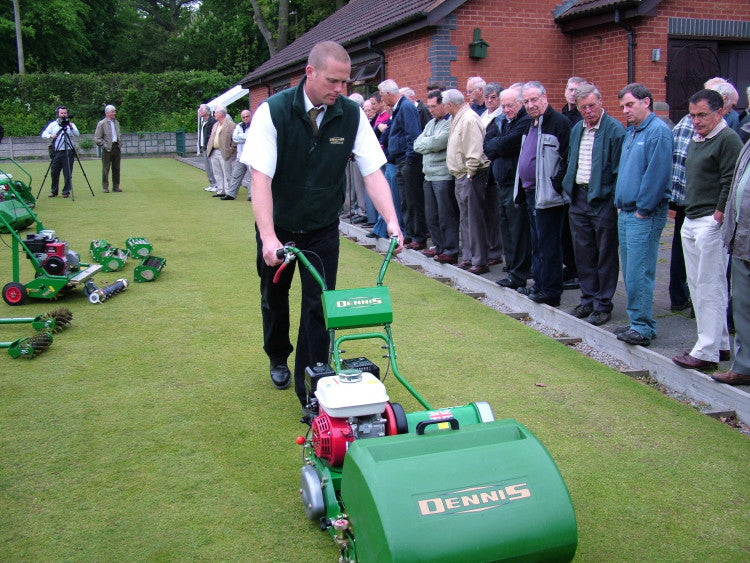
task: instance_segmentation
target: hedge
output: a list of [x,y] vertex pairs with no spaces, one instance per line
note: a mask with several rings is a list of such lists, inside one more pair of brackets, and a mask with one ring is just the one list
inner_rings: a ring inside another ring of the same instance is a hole
[[[241,75],[227,75],[214,71],[172,71],[157,74],[145,73],[79,74],[57,73],[20,75],[16,74],[0,75],[0,123],[4,127],[6,136],[37,136],[54,116],[55,108],[59,105],[67,106],[74,122],[81,132],[93,132],[97,122],[103,117],[103,109],[106,104],[114,104],[118,110],[118,117],[124,132],[190,130],[195,127],[197,105],[217,96],[239,82]],[[230,105],[230,113],[239,113],[240,109],[247,106],[247,98]]]

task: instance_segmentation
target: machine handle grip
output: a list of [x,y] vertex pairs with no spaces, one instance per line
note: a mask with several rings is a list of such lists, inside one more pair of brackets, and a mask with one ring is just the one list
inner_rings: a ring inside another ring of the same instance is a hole
[[434,424],[438,424],[446,422],[450,424],[452,430],[459,430],[459,421],[456,419],[451,417],[451,418],[440,420],[431,420],[421,421],[417,423],[416,430],[416,435],[423,435],[427,427]]

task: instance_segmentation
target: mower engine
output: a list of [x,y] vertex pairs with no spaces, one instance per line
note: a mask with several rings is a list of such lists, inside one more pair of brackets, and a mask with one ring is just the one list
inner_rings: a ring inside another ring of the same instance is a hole
[[60,276],[67,275],[69,272],[78,270],[80,266],[80,258],[78,253],[68,248],[68,243],[57,238],[54,231],[45,230],[38,233],[28,235],[24,243],[29,250],[38,260],[45,272],[51,275]]
[[352,370],[346,370],[341,373],[318,380],[316,394],[320,414],[314,418],[311,425],[313,449],[317,457],[324,460],[333,467],[341,467],[350,443],[354,440],[386,436],[387,430],[387,421],[383,416],[389,399],[384,384],[371,373]]

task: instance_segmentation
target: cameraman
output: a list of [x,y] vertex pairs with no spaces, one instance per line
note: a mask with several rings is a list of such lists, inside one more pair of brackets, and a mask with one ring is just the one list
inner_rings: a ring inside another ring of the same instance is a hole
[[51,191],[49,198],[58,196],[59,176],[62,168],[65,181],[62,196],[65,198],[69,197],[72,186],[71,176],[75,154],[75,148],[71,137],[79,135],[79,131],[73,123],[69,121],[67,107],[59,106],[56,110],[57,118],[49,123],[40,137],[53,140],[50,146],[51,166]]

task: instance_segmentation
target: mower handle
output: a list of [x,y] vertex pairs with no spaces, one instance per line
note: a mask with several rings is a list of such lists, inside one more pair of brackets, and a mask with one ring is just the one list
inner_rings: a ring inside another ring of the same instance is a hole
[[[317,270],[304,255],[303,251],[296,247],[295,243],[290,241],[281,248],[276,251],[277,258],[285,260],[274,273],[273,283],[277,283],[281,275],[288,263],[295,259],[299,259],[302,265],[306,268],[324,291],[328,291],[325,281]],[[384,277],[390,261],[399,242],[398,237],[390,237],[389,247],[386,253],[383,263],[380,268],[377,280],[377,285],[382,286]]]

